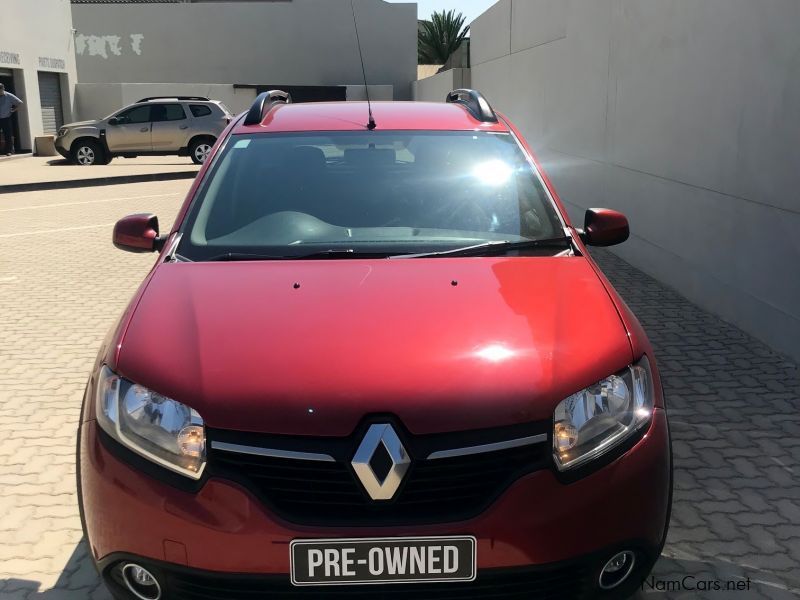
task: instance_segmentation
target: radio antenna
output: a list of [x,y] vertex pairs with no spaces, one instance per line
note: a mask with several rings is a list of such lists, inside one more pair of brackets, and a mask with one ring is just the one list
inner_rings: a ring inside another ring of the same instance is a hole
[[363,54],[361,46],[355,10],[354,7],[354,0],[351,0],[351,7],[356,35],[364,82],[368,107],[369,120],[368,121],[367,127],[370,131],[374,130],[377,126],[373,116],[369,91],[364,62]]

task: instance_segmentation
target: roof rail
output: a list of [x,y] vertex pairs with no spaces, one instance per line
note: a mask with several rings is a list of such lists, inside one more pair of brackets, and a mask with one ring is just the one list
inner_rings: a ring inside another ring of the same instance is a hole
[[158,96],[156,97],[148,97],[137,101],[136,103],[144,103],[155,100],[166,100],[189,101],[210,101],[209,98],[197,96]]
[[292,99],[289,93],[279,90],[270,90],[259,94],[253,103],[243,122],[244,125],[255,125],[260,124],[264,117],[265,111],[272,107],[275,103],[292,103]]
[[477,119],[484,122],[490,122],[494,123],[498,122],[498,118],[491,106],[481,93],[475,90],[467,89],[458,89],[452,91],[447,95],[446,102],[451,103],[461,104]]

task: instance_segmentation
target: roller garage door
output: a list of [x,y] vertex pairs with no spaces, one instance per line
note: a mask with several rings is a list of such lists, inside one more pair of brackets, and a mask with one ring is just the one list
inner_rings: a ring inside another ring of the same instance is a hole
[[57,131],[63,124],[63,117],[61,93],[60,78],[58,73],[43,72],[39,72],[38,77],[42,115],[43,129],[45,135],[56,135]]

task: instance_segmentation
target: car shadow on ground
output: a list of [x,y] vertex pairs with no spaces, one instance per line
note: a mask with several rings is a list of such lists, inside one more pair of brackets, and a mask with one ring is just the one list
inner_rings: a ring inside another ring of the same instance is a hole
[[[125,158],[116,158],[107,164],[101,165],[91,165],[91,168],[101,167],[128,166],[144,166],[148,167],[159,166],[166,166],[170,167],[179,166],[177,167],[184,166],[184,163],[172,162],[148,162],[144,164],[140,164],[125,162]],[[59,167],[73,167],[80,166],[66,159],[60,158],[47,161],[46,163],[48,166]],[[187,158],[185,164],[190,167],[193,164],[191,159]]]
[[0,579],[0,599],[11,598],[22,600],[113,600],[111,595],[105,588],[90,558],[87,544],[84,539],[80,540],[63,569],[57,580],[50,589],[42,589],[42,582],[31,579],[12,578],[8,579]]

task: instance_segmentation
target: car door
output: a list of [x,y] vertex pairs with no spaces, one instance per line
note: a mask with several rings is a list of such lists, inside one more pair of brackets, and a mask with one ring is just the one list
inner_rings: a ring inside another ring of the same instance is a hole
[[106,140],[108,146],[112,153],[133,152],[148,152],[152,150],[151,133],[151,106],[147,104],[129,108],[122,111],[109,120],[106,130]]
[[153,104],[151,116],[152,124],[152,140],[153,150],[165,152],[170,151],[176,152],[181,148],[187,145],[189,132],[189,120],[182,105],[174,102],[169,104]]

